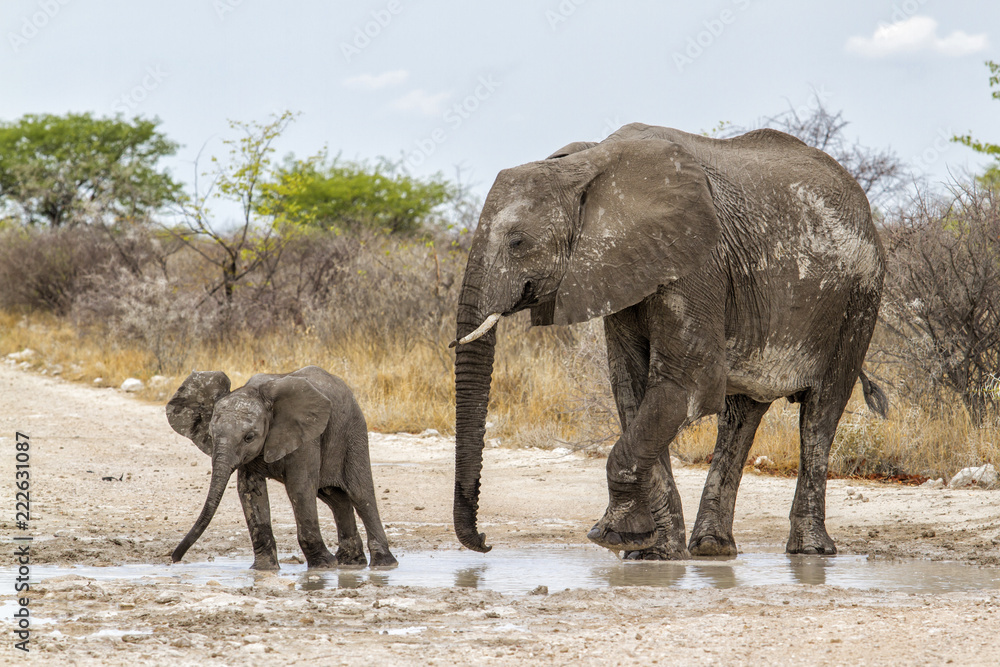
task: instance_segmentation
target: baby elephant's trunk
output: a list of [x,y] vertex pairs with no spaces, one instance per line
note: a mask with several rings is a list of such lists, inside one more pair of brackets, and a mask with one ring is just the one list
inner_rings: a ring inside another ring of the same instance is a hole
[[234,468],[230,466],[214,463],[209,493],[203,508],[194,525],[185,537],[172,553],[172,561],[177,562],[181,560],[187,551],[201,536],[210,523],[218,507]]

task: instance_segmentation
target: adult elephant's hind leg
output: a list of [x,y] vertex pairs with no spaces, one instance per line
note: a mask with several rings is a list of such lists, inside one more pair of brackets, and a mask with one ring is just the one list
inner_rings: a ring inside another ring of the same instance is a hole
[[789,517],[791,525],[786,553],[817,554],[836,554],[836,548],[825,527],[825,498],[829,456],[838,422],[849,399],[855,381],[853,376],[849,383],[843,380],[810,390],[802,403],[800,411],[800,461],[795,495]]
[[758,402],[744,395],[726,396],[725,408],[719,415],[717,440],[688,549],[693,556],[736,556],[737,550],[732,531],[736,499],[744,465],[752,445],[756,431],[770,404]]

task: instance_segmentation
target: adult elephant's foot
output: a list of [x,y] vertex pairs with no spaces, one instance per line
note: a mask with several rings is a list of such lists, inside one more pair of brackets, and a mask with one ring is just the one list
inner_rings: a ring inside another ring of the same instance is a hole
[[793,519],[788,541],[786,547],[786,552],[790,554],[810,554],[831,555],[836,554],[837,550],[834,541],[829,536],[822,522],[815,522],[807,520],[802,520],[797,522]]
[[683,548],[679,550],[656,545],[650,548],[641,550],[625,552],[623,559],[635,561],[669,561],[686,560],[690,558],[690,554],[687,549]]
[[264,558],[257,556],[250,568],[251,569],[261,571],[275,571],[281,569],[275,557],[274,558],[268,557]]
[[656,525],[647,505],[632,500],[619,504],[609,506],[605,514],[588,533],[587,537],[596,544],[615,551],[639,551],[651,548],[656,544]]
[[370,565],[373,568],[390,568],[398,566],[398,562],[392,554],[387,552],[381,553],[372,553]]
[[699,536],[693,535],[688,547],[692,556],[697,557],[735,557],[738,552],[735,542],[731,537],[727,538],[709,534]]
[[330,569],[335,568],[339,565],[337,557],[327,551],[325,554],[307,555],[307,565],[308,569]]
[[361,540],[359,536],[356,535],[349,539],[342,539],[335,556],[337,562],[342,566],[364,567],[368,563],[364,553]]

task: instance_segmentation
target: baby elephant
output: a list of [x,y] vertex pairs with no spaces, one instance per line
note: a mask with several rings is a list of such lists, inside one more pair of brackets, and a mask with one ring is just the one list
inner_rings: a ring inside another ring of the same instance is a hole
[[[365,525],[372,567],[396,565],[378,514],[369,458],[367,426],[362,413],[346,383],[317,367],[311,366],[284,375],[256,374],[243,387],[230,392],[230,379],[222,372],[192,372],[166,406],[167,419],[173,429],[188,438],[212,458],[212,478],[207,500],[194,526],[171,555],[177,563],[209,525],[234,470],[238,470],[237,487],[253,545],[255,570],[278,570],[277,551],[271,527],[266,477],[284,483],[294,512],[299,544],[310,568],[334,567],[338,564],[365,565],[365,557],[354,514],[355,509]],[[339,547],[336,555],[330,553],[320,534],[316,500],[317,496],[332,509],[337,524]]]

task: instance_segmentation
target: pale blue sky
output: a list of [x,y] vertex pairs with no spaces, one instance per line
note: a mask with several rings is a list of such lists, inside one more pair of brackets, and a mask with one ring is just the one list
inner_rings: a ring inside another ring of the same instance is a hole
[[280,3],[257,0],[178,0],[158,3],[117,0],[5,0],[0,11],[0,119],[11,120],[25,113],[84,111],[160,117],[165,133],[184,145],[169,165],[177,177],[191,178],[190,162],[204,144],[219,154],[228,119],[263,120],[271,112],[289,109],[302,113],[278,144],[278,151],[305,157],[325,145],[348,158],[405,157],[413,174],[452,173],[461,164],[480,193],[485,193],[499,169],[540,158],[572,140],[598,140],[623,123],[638,121],[698,132],[725,120],[745,126],[790,107],[806,107],[814,91],[852,122],[847,133],[874,147],[889,147],[933,180],[983,164],[969,150],[943,141],[950,134],[972,131],[975,136],[1000,142],[1000,102],[990,99],[984,59],[1000,60],[1000,3],[929,0],[806,2],[786,0],[718,0],[699,3],[591,0],[449,2],[442,0],[309,1]]

